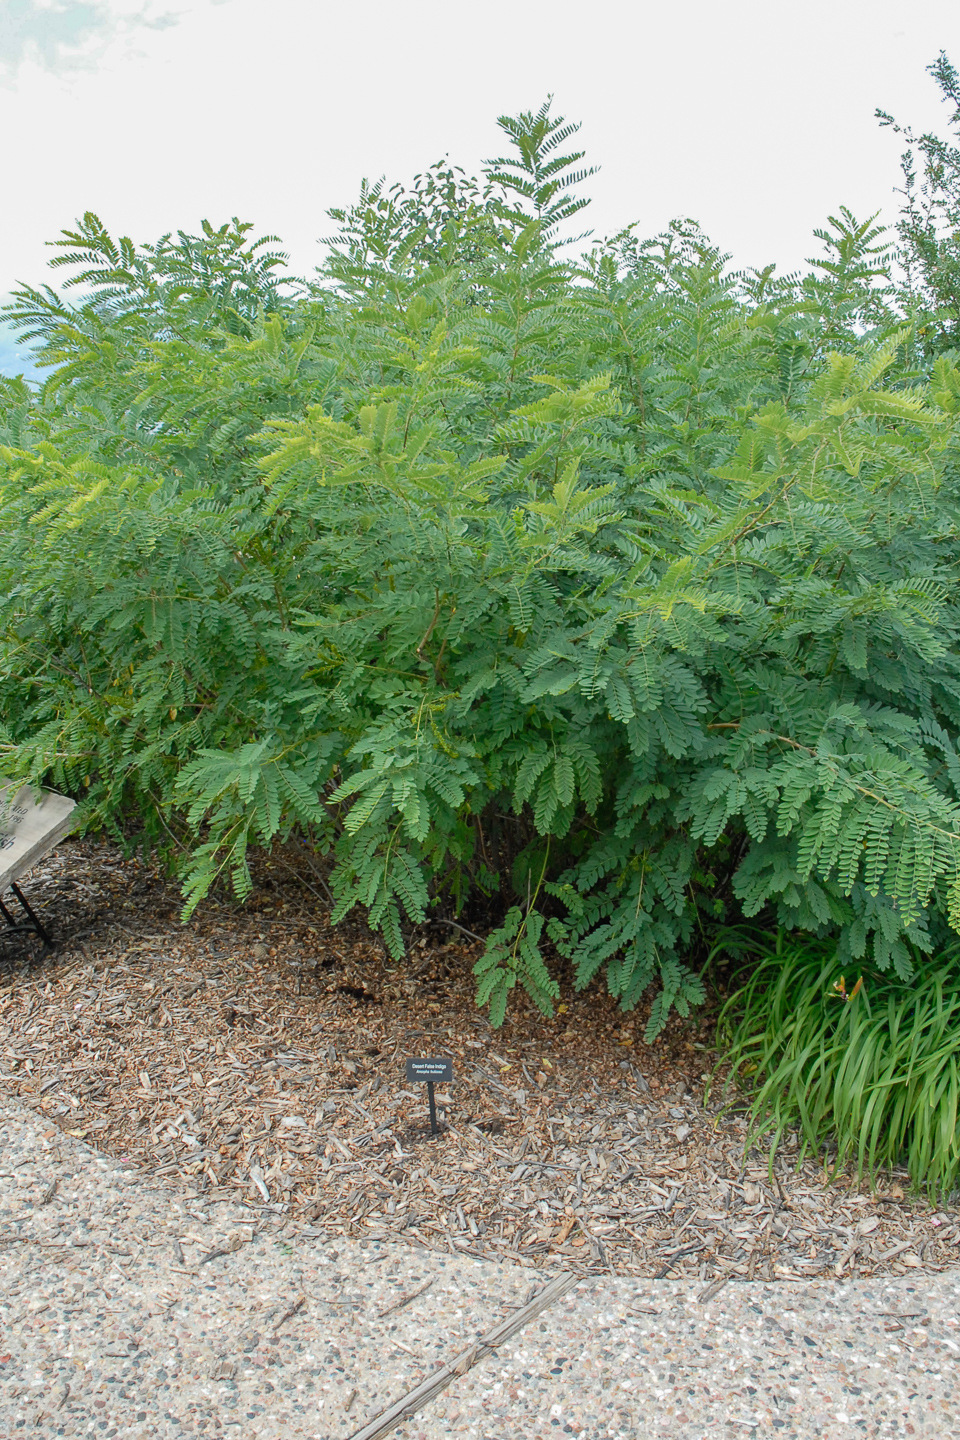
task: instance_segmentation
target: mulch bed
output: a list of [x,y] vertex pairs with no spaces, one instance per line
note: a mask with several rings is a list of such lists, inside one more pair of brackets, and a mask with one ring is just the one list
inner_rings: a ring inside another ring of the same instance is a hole
[[[256,893],[242,909],[225,897],[211,899],[182,927],[178,889],[152,867],[103,842],[69,841],[29,877],[28,894],[61,942],[52,956],[21,936],[0,943],[0,1086],[68,1132],[154,1176],[184,1178],[213,1202],[220,1196],[281,1210],[334,1236],[407,1240],[431,1248],[529,1264],[648,1276],[698,1276],[705,1280],[871,1276],[944,1269],[957,1263],[959,1216],[908,1195],[904,1175],[885,1176],[873,1194],[846,1175],[827,1185],[821,1164],[781,1150],[771,1184],[765,1154],[744,1155],[744,1116],[702,1101],[712,1058],[706,1021],[674,1021],[653,1047],[642,1044],[645,1015],[623,1016],[600,986],[566,995],[555,1019],[546,1021],[522,997],[504,1028],[494,1032],[474,1004],[471,968],[482,947],[460,931],[436,926],[414,940],[408,958],[397,966],[363,927],[330,927],[323,875],[305,850],[290,846],[258,861]],[[440,1139],[429,1137],[425,1088],[406,1085],[403,1061],[415,1055],[454,1057],[454,1084],[436,1092],[444,1126]]]

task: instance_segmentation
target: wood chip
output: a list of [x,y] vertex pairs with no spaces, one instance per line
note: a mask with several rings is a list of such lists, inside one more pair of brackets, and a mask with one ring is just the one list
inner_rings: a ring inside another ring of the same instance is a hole
[[272,1327],[274,1336],[286,1322],[299,1312],[306,1302],[306,1295],[301,1295],[281,1316]]
[[384,1309],[380,1311],[377,1318],[381,1319],[392,1313],[404,1308],[419,1296],[427,1292],[435,1282],[431,1279],[416,1289],[409,1292]]
[[[155,1177],[188,1183],[203,1206],[232,1202],[315,1223],[324,1236],[369,1236],[543,1267],[562,1262],[576,1272],[702,1278],[701,1295],[722,1279],[776,1275],[865,1277],[953,1266],[960,1250],[960,1216],[911,1199],[903,1171],[882,1179],[876,1196],[847,1173],[826,1185],[822,1166],[787,1141],[771,1174],[765,1150],[744,1157],[745,1117],[703,1107],[703,1076],[710,1067],[705,1021],[672,1019],[656,1047],[641,1044],[646,1009],[625,1017],[599,986],[563,996],[556,1018],[546,1021],[524,997],[496,1035],[474,1005],[471,967],[479,945],[448,926],[411,932],[410,958],[395,967],[361,924],[330,930],[318,918],[317,862],[296,846],[251,857],[255,889],[244,909],[212,896],[183,927],[177,889],[145,861],[91,840],[70,840],[31,877],[31,890],[64,943],[25,974],[15,945],[0,955],[0,1086],[49,1122]],[[416,1053],[452,1055],[455,1083],[439,1097],[446,1129],[438,1141],[426,1139],[426,1097],[403,1078],[403,1058]],[[185,1270],[209,1264],[225,1246],[208,1233],[191,1268],[174,1240],[173,1256]],[[42,1193],[20,1223],[54,1198]],[[32,1243],[8,1232],[0,1244]]]

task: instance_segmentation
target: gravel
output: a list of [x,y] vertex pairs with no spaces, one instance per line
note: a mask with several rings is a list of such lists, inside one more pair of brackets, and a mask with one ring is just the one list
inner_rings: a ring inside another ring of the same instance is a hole
[[407,1428],[407,1440],[433,1440],[452,1435],[470,1440],[578,1435],[583,1440],[701,1440],[715,1436],[776,1436],[783,1440],[855,1437],[960,1437],[960,1275],[925,1277],[922,1286],[901,1280],[840,1285],[730,1283],[710,1299],[710,1288],[681,1282],[585,1281],[489,1361],[451,1386],[429,1414]]
[[[211,1200],[184,1186],[167,1186],[103,1156],[14,1101],[0,1101],[0,1426],[3,1436],[241,1436],[275,1440],[345,1440],[529,1301],[544,1278],[519,1265],[493,1263],[395,1242],[349,1242],[288,1219],[278,1208]],[[960,1273],[853,1282],[712,1283],[590,1276],[571,1290],[392,1433],[409,1439],[580,1436],[585,1440],[723,1436],[838,1437],[960,1437]]]
[[528,1297],[530,1273],[400,1245],[342,1245],[267,1210],[227,1204],[208,1208],[190,1191],[148,1186],[138,1172],[122,1168],[6,1101],[0,1109],[0,1295],[0,1434],[125,1437],[241,1434],[266,1440],[345,1437]]

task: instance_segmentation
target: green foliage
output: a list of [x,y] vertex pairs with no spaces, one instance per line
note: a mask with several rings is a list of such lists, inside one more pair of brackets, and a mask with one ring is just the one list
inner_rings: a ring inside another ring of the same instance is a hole
[[563,155],[554,153],[578,132],[580,125],[565,123],[563,117],[551,117],[549,98],[537,113],[525,112],[516,117],[500,116],[498,122],[517,153],[517,158],[506,156],[488,162],[487,172],[491,184],[499,184],[508,194],[512,192],[527,204],[520,211],[537,221],[544,236],[553,236],[560,225],[589,204],[586,198],[565,194],[574,186],[596,173],[596,167],[573,169],[584,157],[585,151],[576,151]]
[[929,69],[949,110],[949,127],[953,134],[949,139],[930,131],[918,135],[909,127],[900,125],[885,111],[876,112],[882,124],[902,136],[907,146],[900,161],[903,175],[903,203],[898,228],[905,278],[904,301],[917,315],[918,328],[925,348],[934,352],[955,347],[960,336],[960,143],[960,89],[960,76],[943,51]]
[[729,997],[721,1014],[718,1034],[724,1067],[730,1066],[727,1084],[737,1080],[751,1095],[749,1146],[769,1136],[771,1173],[775,1152],[787,1131],[800,1132],[800,1157],[836,1142],[835,1170],[853,1162],[860,1177],[875,1178],[879,1169],[905,1163],[915,1188],[926,1190],[932,1202],[951,1196],[960,1177],[960,979],[956,944],[936,962],[921,956],[909,982],[871,966],[845,967],[833,942],[795,941],[780,932],[774,944],[765,934],[743,931],[718,938],[717,953],[737,953],[751,968],[746,982]]
[[824,254],[803,277],[736,272],[691,224],[644,243],[628,232],[573,260],[561,260],[561,224],[580,211],[571,127],[543,110],[501,123],[519,159],[493,161],[478,181],[442,164],[403,187],[365,186],[358,205],[339,211],[326,265],[314,282],[282,283],[274,256],[237,224],[140,248],[110,239],[91,215],[61,245],[87,289],[73,304],[49,289],[20,291],[9,310],[51,370],[41,395],[6,382],[0,407],[0,754],[4,769],[80,794],[86,821],[162,849],[181,870],[188,914],[221,874],[248,892],[247,849],[296,832],[330,858],[336,919],[362,906],[395,955],[432,909],[477,910],[493,931],[478,970],[479,997],[498,1021],[518,984],[547,1013],[558,993],[550,955],[567,958],[581,987],[601,973],[624,1009],[655,987],[649,1035],[702,999],[702,952],[715,925],[752,915],[835,940],[841,957],[904,977],[958,919],[960,677],[957,654],[957,428],[960,376],[946,355],[928,370],[886,275],[882,235],[844,210],[823,234]]

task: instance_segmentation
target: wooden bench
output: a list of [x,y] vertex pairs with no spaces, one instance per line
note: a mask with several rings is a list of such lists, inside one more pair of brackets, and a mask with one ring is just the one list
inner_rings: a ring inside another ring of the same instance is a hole
[[[57,846],[72,827],[76,802],[56,793],[15,782],[0,782],[0,913],[4,922],[0,937],[26,932],[36,934],[48,949],[53,942],[23,894],[17,881]],[[9,888],[27,918],[17,919],[2,898]]]

